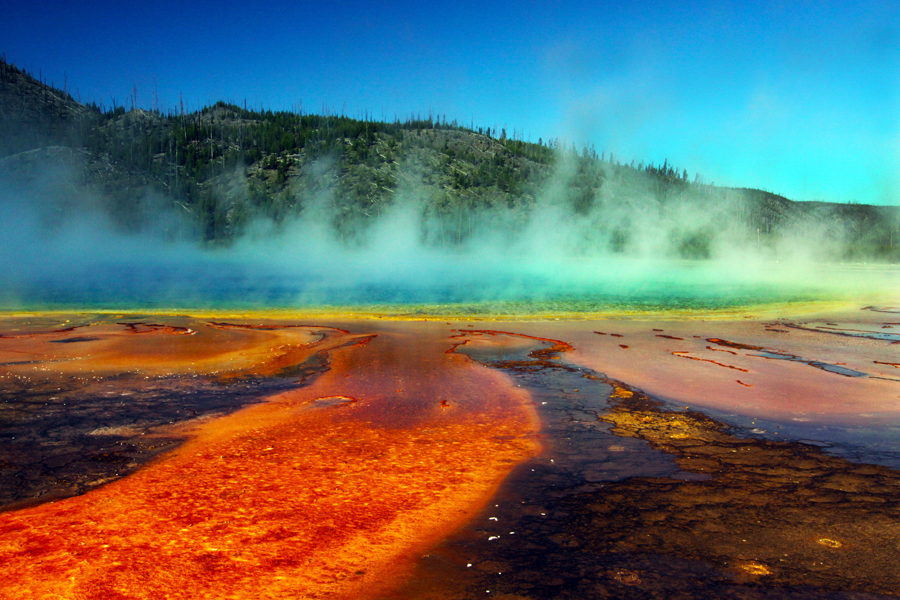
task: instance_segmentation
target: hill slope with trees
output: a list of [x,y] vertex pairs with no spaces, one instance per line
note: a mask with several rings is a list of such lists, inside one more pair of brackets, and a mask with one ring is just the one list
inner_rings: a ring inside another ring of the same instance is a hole
[[554,140],[529,143],[491,128],[468,128],[435,114],[391,123],[342,115],[256,110],[221,102],[197,111],[171,110],[167,112],[115,105],[111,108],[78,103],[66,90],[47,85],[13,65],[0,60],[0,176],[11,190],[40,196],[43,218],[51,225],[87,208],[99,210],[124,231],[137,231],[164,223],[172,235],[191,236],[206,244],[228,245],[262,222],[272,228],[313,216],[328,223],[340,240],[349,245],[365,244],[368,228],[400,205],[416,214],[417,235],[427,244],[458,247],[487,234],[511,242],[535,223],[566,232],[557,242],[569,251],[635,253],[654,251],[677,257],[704,258],[735,242],[776,252],[785,245],[804,245],[819,258],[842,260],[900,260],[900,207],[792,201],[770,192],[714,186],[676,166],[621,162],[611,154]]

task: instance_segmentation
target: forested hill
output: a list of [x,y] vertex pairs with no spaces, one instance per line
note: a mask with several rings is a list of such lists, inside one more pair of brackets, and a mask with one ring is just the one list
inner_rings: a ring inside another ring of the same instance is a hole
[[161,111],[122,106],[102,107],[78,103],[66,89],[46,84],[5,61],[0,61],[0,180],[5,185],[7,201],[27,194],[51,225],[83,210],[100,210],[123,230],[137,231],[161,223],[206,243],[228,245],[259,221],[278,225],[312,217],[329,224],[345,244],[365,244],[368,227],[401,205],[417,217],[413,224],[424,243],[447,246],[462,245],[486,233],[511,241],[539,220],[547,227],[565,222],[568,234],[565,244],[576,251],[637,253],[648,247],[681,257],[707,257],[726,240],[738,240],[775,251],[785,239],[805,239],[823,258],[900,260],[900,208],[801,202],[758,190],[717,187],[670,164],[654,165],[622,159],[593,148],[576,148],[554,140],[525,142],[503,129],[465,127],[440,115],[387,122],[341,115],[262,111],[220,102],[198,111]]

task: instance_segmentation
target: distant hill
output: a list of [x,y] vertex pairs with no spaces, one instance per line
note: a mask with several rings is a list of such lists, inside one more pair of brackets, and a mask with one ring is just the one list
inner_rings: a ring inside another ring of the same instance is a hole
[[827,259],[900,261],[900,207],[794,201],[762,190],[715,187],[673,165],[627,164],[592,148],[577,148],[552,140],[529,143],[488,128],[469,129],[439,116],[387,122],[341,116],[251,110],[222,102],[191,113],[82,105],[64,90],[44,84],[15,66],[0,60],[0,177],[15,193],[37,195],[46,222],[60,222],[82,210],[100,210],[123,230],[136,231],[160,222],[159,213],[174,235],[190,235],[207,244],[230,244],[257,223],[268,223],[275,229],[294,220],[315,217],[328,223],[345,244],[365,244],[368,228],[401,206],[415,213],[422,243],[458,247],[487,236],[514,244],[523,231],[541,227],[551,240],[555,232],[565,232],[554,242],[573,252],[654,253],[702,259],[730,247],[755,247],[777,253],[781,247],[804,245],[811,255]]

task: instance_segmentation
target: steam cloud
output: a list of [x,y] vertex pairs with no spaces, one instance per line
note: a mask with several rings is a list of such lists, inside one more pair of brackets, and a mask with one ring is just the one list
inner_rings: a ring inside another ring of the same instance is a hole
[[[63,164],[42,164],[40,176],[24,183],[7,176],[0,183],[0,251],[5,260],[0,268],[0,306],[10,308],[46,307],[87,308],[284,308],[320,305],[437,304],[469,304],[473,311],[510,312],[604,311],[671,307],[702,308],[777,300],[898,297],[898,273],[894,268],[822,263],[842,241],[808,227],[780,237],[776,247],[764,246],[717,207],[669,198],[663,205],[649,192],[623,200],[610,185],[587,206],[575,211],[563,193],[572,176],[572,166],[563,160],[527,215],[498,208],[463,213],[468,234],[462,243],[445,244],[448,224],[427,211],[419,185],[409,182],[398,190],[388,211],[363,223],[351,224],[360,234],[349,243],[336,232],[332,190],[320,190],[303,198],[303,212],[280,225],[258,221],[229,248],[204,247],[191,239],[173,208],[155,208],[142,231],[123,234],[104,215],[102,195],[87,191]],[[672,248],[699,231],[716,233],[704,239],[705,260],[680,260]]]

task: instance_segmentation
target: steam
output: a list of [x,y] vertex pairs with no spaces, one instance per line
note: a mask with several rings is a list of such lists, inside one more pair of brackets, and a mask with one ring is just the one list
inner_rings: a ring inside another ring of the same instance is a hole
[[[828,264],[823,260],[839,255],[841,242],[828,229],[816,230],[805,224],[765,245],[740,222],[739,198],[716,203],[676,197],[661,199],[651,190],[615,189],[623,184],[614,178],[576,207],[565,192],[577,173],[573,162],[563,160],[526,213],[498,206],[461,213],[467,235],[458,243],[447,243],[447,228],[462,223],[437,217],[427,201],[434,191],[415,173],[406,173],[392,203],[379,215],[335,228],[341,217],[333,188],[309,186],[300,191],[303,211],[279,224],[258,220],[229,248],[201,246],[180,224],[179,208],[160,199],[143,202],[145,229],[125,234],[107,217],[102,194],[81,184],[77,170],[63,164],[41,164],[40,176],[21,182],[7,174],[0,183],[0,254],[0,306],[7,308],[50,307],[77,308],[283,308],[334,305],[352,306],[460,304],[480,312],[547,312],[706,308],[771,301],[826,299],[900,299],[896,269]],[[703,260],[684,260],[684,250],[696,247]],[[357,232],[350,241],[339,231]],[[229,185],[247,185],[238,178]]]

